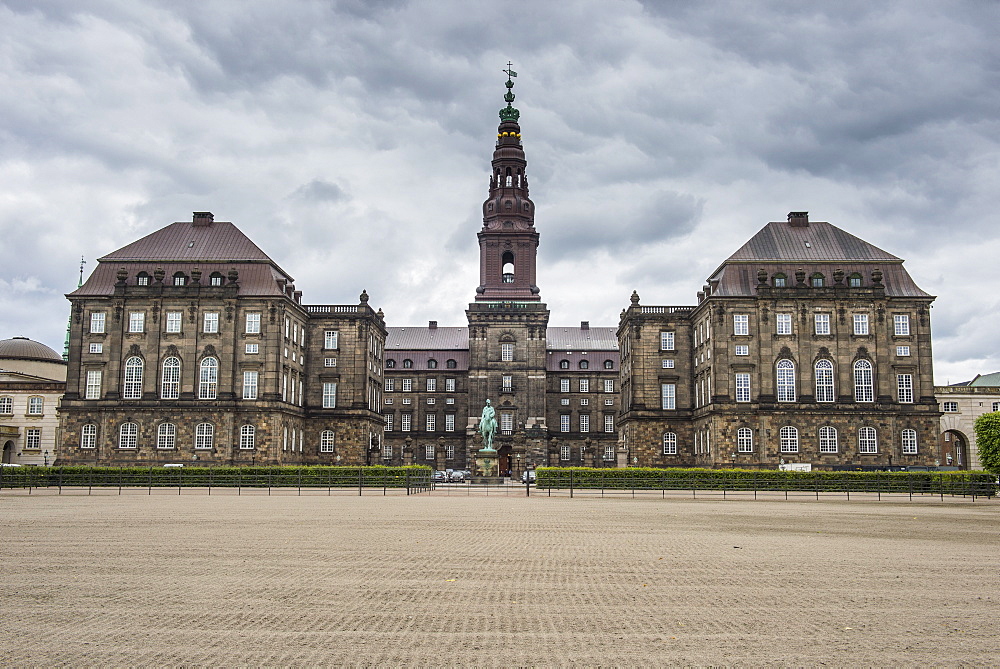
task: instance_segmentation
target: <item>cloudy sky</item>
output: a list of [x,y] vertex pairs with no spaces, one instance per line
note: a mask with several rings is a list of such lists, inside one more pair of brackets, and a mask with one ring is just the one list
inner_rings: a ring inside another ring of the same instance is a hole
[[336,2],[0,0],[0,338],[24,335],[61,350],[69,306],[63,295],[75,287],[80,256],[92,271],[96,258],[200,209],[235,223],[293,276],[307,303],[354,303],[364,287],[392,324],[465,324],[464,310],[478,283],[478,231],[508,59],[519,73],[515,86],[540,239],[538,282],[555,324],[614,324],[634,288],[646,304],[691,304],[710,271],[766,223],[803,209],[903,258],[919,286],[938,297],[933,312],[936,383],[953,383],[1000,369],[1000,217],[1000,6],[993,2],[638,2],[634,1],[518,2],[351,0]]

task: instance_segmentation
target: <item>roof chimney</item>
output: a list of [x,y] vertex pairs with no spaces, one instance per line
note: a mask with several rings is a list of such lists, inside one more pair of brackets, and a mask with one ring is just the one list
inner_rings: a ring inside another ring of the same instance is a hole
[[430,320],[429,323],[428,328],[432,330],[437,329],[439,323],[435,320]]
[[808,212],[788,212],[788,222],[791,227],[809,227]]
[[214,215],[210,212],[193,212],[193,226],[208,226],[212,224],[214,220]]
[[581,330],[589,330],[589,321],[581,321],[581,327],[580,325]]

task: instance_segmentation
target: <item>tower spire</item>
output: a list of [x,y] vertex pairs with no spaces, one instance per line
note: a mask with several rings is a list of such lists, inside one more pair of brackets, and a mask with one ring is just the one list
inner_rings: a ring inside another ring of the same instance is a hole
[[[68,361],[69,357],[70,338],[72,323],[72,313],[67,322],[66,334],[64,344],[63,360]],[[79,271],[78,288],[82,287],[84,266],[86,262],[82,254],[79,266]]]

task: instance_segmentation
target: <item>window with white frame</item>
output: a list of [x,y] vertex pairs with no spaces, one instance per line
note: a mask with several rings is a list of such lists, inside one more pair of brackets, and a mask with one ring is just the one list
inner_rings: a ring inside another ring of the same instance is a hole
[[579,417],[579,424],[580,432],[590,432],[590,416],[587,414],[581,414]]
[[796,401],[796,392],[795,371],[793,361],[786,359],[778,360],[776,367],[777,389],[777,401],[782,402],[792,402]]
[[424,457],[427,460],[435,460],[435,446],[433,443],[425,444],[424,449],[425,450]]
[[604,393],[614,393],[614,379],[603,379]]
[[821,359],[816,362],[815,367],[815,400],[818,402],[831,402],[835,401],[834,384],[834,369],[832,361],[825,359]]
[[663,383],[661,386],[661,408],[671,410],[676,409],[676,385],[671,383]]
[[749,373],[735,373],[735,402],[751,402],[751,378]]
[[514,414],[509,412],[502,412],[500,415],[500,426],[501,434],[508,435],[512,434],[514,425]]
[[98,370],[88,370],[86,376],[85,399],[100,399],[101,393],[102,371]]
[[401,431],[407,432],[411,431],[412,414],[408,413],[402,413],[401,416],[400,427]]
[[256,371],[244,371],[243,376],[243,399],[257,399],[258,395],[258,383],[259,373]]
[[385,392],[393,392],[395,388],[395,378],[385,378],[384,387]]
[[906,357],[910,356],[910,345],[901,345],[896,347],[896,355],[900,357]]
[[200,423],[196,426],[195,437],[195,442],[194,446],[196,450],[211,450],[214,446],[214,425],[211,423]]
[[324,382],[322,392],[322,408],[336,408],[337,404],[337,382]]
[[384,431],[392,431],[394,424],[394,413],[384,413],[383,416],[385,422],[384,425]]
[[897,374],[897,383],[898,403],[913,403],[913,379],[912,374]]
[[788,313],[778,313],[776,316],[776,334],[781,335],[792,335],[792,314]]
[[662,437],[663,449],[663,455],[677,455],[677,435],[673,432],[665,432]]
[[905,455],[913,455],[917,454],[917,432],[913,429],[904,429],[901,434],[901,452]]
[[604,405],[607,406],[612,406],[614,403],[614,398],[606,398],[604,401]]
[[560,405],[563,406],[569,406],[570,402],[570,398],[560,398]]
[[589,392],[589,379],[579,379],[579,392]]
[[203,315],[203,333],[217,333],[219,330],[219,312],[205,312]]
[[123,399],[130,400],[141,399],[143,378],[143,360],[137,356],[132,356],[125,360],[124,370]]
[[91,343],[89,346],[89,352],[92,354],[99,354],[103,352],[103,343]]
[[445,378],[445,391],[450,393],[455,392],[456,388],[456,378]]
[[751,428],[745,427],[737,429],[737,450],[741,453],[753,453],[753,432]]
[[869,335],[869,319],[867,314],[853,314],[853,335]]
[[905,336],[910,334],[910,325],[909,316],[906,314],[896,314],[893,316],[894,328],[894,335],[899,336]]
[[206,400],[213,400],[217,398],[218,388],[218,360],[213,357],[206,357],[201,361],[199,369],[199,399]]
[[165,330],[168,333],[181,333],[182,312],[174,311],[166,311]]
[[675,365],[675,361],[672,359],[663,359],[662,362],[662,368],[668,369],[672,369]]
[[387,440],[382,440],[381,445],[381,452],[383,460],[392,460],[393,454],[391,442],[385,441]]
[[106,314],[103,312],[92,312],[90,320],[90,333],[95,334],[101,334],[105,333]]
[[837,453],[839,446],[837,429],[831,426],[824,426],[819,429],[819,453]]
[[735,356],[749,356],[749,345],[735,345]]
[[140,333],[144,332],[144,322],[145,312],[130,312],[129,317],[129,333]]
[[240,450],[250,450],[255,448],[256,429],[254,425],[246,424],[241,427],[240,432]]
[[13,415],[13,398],[8,396],[0,397],[0,415]]
[[580,401],[580,405],[583,406],[588,406],[589,404],[589,398],[581,398]]
[[858,452],[862,454],[877,454],[878,450],[877,445],[877,434],[875,428],[869,427],[861,427],[858,432]]
[[119,434],[119,442],[118,447],[121,449],[137,449],[138,425],[133,422],[121,423]]
[[179,399],[179,391],[181,367],[181,360],[173,355],[165,358],[162,364],[161,383],[160,395],[162,399]]
[[455,432],[455,414],[448,413],[444,415],[445,419],[445,432]]
[[337,366],[337,358],[333,357],[325,357],[324,360],[324,367],[329,368]]
[[818,313],[814,315],[814,333],[817,335],[831,335],[830,320],[830,314],[824,313]]
[[568,414],[560,414],[560,431],[564,433],[570,432],[570,422],[571,416]]
[[[436,384],[437,378],[426,378],[426,392],[436,392]],[[511,377],[504,377],[509,379]]]
[[779,430],[780,450],[783,453],[798,453],[799,449],[798,432],[797,428],[790,426],[784,426]]
[[570,379],[566,378],[562,378],[560,381],[560,392],[565,393],[570,392]]
[[37,396],[35,396],[28,399],[27,415],[36,416],[40,416],[44,414],[44,398]]
[[675,350],[675,333],[672,331],[661,331],[660,336],[660,349],[664,351],[671,351]]
[[428,432],[432,432],[436,431],[436,414],[432,413],[427,413],[425,417],[425,430]]
[[40,450],[41,446],[41,428],[27,428],[25,431],[25,444],[24,448],[28,450]]
[[561,443],[560,446],[560,461],[569,461],[571,456],[571,449],[569,443]]
[[1000,411],[1000,402],[993,402],[992,405],[992,412],[996,412]]
[[606,444],[604,448],[604,453],[603,457],[604,461],[615,461],[615,445],[611,444]]
[[81,449],[92,449],[96,448],[97,432],[97,426],[94,424],[86,424],[82,426],[80,446]]
[[855,402],[874,402],[873,368],[871,362],[864,360],[858,360],[854,366],[854,378]]
[[172,423],[162,423],[158,426],[157,433],[157,449],[174,449],[176,445],[176,426]]
[[320,453],[333,453],[335,450],[335,433],[331,430],[324,430],[321,432],[320,447]]
[[506,362],[510,362],[514,360],[514,343],[501,343],[501,361]]
[[734,326],[734,335],[749,335],[749,315],[745,314],[734,314],[733,318]]
[[948,413],[954,412],[958,412],[958,405],[957,401],[946,401],[942,403],[942,411]]
[[402,378],[401,381],[401,392],[412,392],[412,378]]
[[615,433],[615,419],[613,414],[604,414],[604,433]]
[[290,318],[286,317],[284,324],[284,336],[286,340],[290,338],[290,334],[291,322]]
[[324,333],[324,349],[335,349],[339,348],[339,331],[333,330],[326,330]]
[[245,333],[250,334],[259,334],[261,326],[261,314],[258,312],[250,312],[245,314]]

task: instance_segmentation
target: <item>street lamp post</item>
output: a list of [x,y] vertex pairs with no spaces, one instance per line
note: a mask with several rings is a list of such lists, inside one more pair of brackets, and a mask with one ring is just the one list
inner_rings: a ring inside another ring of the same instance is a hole
[[43,454],[44,462],[44,466],[48,466],[48,459],[49,453],[46,449]]

